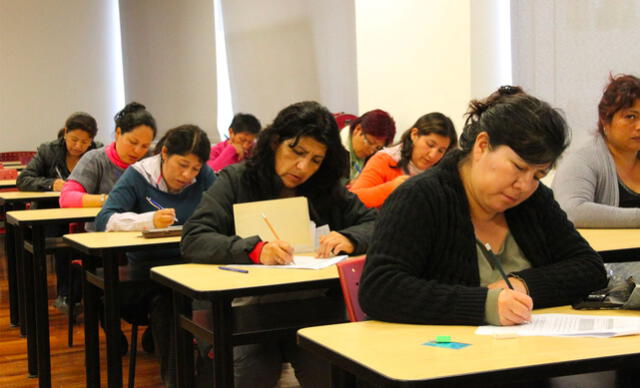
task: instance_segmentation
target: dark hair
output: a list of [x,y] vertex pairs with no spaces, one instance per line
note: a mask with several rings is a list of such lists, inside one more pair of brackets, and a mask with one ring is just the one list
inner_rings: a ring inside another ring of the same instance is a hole
[[65,127],[58,131],[58,138],[63,137],[65,131],[80,130],[86,131],[92,140],[96,135],[98,130],[96,120],[92,116],[87,113],[83,112],[75,112],[67,118],[65,123]]
[[616,76],[609,75],[609,82],[604,91],[598,107],[599,120],[598,121],[598,132],[604,137],[604,125],[610,123],[615,113],[622,109],[625,109],[633,106],[636,100],[640,99],[640,79],[632,75],[621,74]]
[[367,112],[351,122],[350,127],[351,134],[359,124],[360,125],[364,134],[368,134],[377,138],[385,138],[385,145],[389,145],[394,139],[396,131],[395,121],[387,112],[379,109],[378,109]]
[[153,136],[155,139],[157,129],[155,120],[151,114],[147,111],[145,106],[136,102],[131,102],[114,116],[116,128],[120,128],[120,133],[124,134],[133,130],[139,126],[145,125],[151,128],[153,132]]
[[172,155],[176,154],[184,156],[191,154],[195,155],[204,163],[209,160],[211,145],[207,135],[202,129],[195,125],[186,124],[171,129],[159,140],[154,149],[154,154],[159,154],[164,146],[167,148],[167,154]]
[[460,139],[460,144],[463,154],[468,154],[472,149],[478,134],[482,132],[487,132],[491,147],[506,145],[515,151],[522,159],[531,164],[544,164],[549,163],[553,165],[569,144],[569,136],[566,123],[561,114],[547,103],[525,93],[520,87],[508,86],[503,86],[484,100],[474,100],[470,102],[464,129]]
[[432,133],[438,135],[448,138],[450,142],[447,148],[447,152],[457,146],[457,134],[453,123],[449,117],[439,112],[432,112],[422,116],[414,123],[412,127],[405,131],[398,143],[402,144],[401,149],[401,157],[396,168],[402,168],[405,173],[409,174],[408,167],[411,160],[414,145],[411,136],[412,129],[416,128],[419,136],[428,135]]
[[254,116],[250,114],[241,113],[237,113],[234,117],[229,127],[231,129],[236,133],[246,132],[254,135],[258,134],[261,128],[261,124],[259,120]]
[[278,190],[282,187],[273,187],[275,172],[275,150],[279,144],[288,139],[294,139],[294,146],[303,137],[310,137],[326,146],[325,158],[317,171],[305,182],[296,188],[299,194],[308,196],[339,195],[340,179],[346,176],[348,169],[348,154],[341,143],[336,122],[331,113],[323,106],[316,102],[306,101],[293,104],[280,111],[271,125],[260,132],[253,154],[246,162],[247,168],[244,176],[249,182],[251,187],[255,187],[263,192],[267,190]]

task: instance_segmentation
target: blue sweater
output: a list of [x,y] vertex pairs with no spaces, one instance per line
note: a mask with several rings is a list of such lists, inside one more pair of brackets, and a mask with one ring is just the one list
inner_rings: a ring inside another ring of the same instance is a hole
[[[162,191],[152,186],[135,168],[128,168],[117,182],[110,193],[107,201],[96,218],[96,229],[104,232],[109,219],[113,214],[128,212],[143,213],[157,210],[146,200],[147,196],[165,208],[174,208],[178,221],[173,225],[182,225],[193,213],[200,202],[203,194],[214,182],[215,176],[209,166],[205,164],[196,178],[196,182],[186,188],[177,195]],[[164,250],[149,252],[140,252],[128,255],[132,262],[165,260],[180,257],[179,248],[169,250]]]

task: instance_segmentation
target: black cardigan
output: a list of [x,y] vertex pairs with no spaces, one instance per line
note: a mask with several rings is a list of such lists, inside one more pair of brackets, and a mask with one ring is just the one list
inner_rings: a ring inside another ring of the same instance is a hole
[[[483,325],[487,288],[480,287],[475,237],[466,195],[459,175],[458,164],[462,157],[460,151],[454,151],[445,157],[439,165],[411,179],[394,191],[382,208],[362,276],[359,297],[362,308],[371,318],[388,321],[427,324],[458,324]],[[607,282],[602,259],[579,234],[553,198],[551,190],[541,183],[532,196],[517,206],[506,211],[505,215],[511,234],[533,267],[516,273],[526,281],[535,308],[568,304],[596,289],[605,287]]]
[[[258,236],[242,238],[235,234],[232,204],[272,199],[277,198],[278,187],[282,187],[278,177],[264,187],[250,187],[248,181],[243,175],[246,169],[244,162],[229,166],[222,170],[218,178],[204,195],[200,204],[192,216],[184,225],[181,246],[182,255],[186,260],[202,263],[243,263],[248,264],[252,263],[248,255],[260,240]],[[367,209],[354,194],[341,187],[343,199],[338,201],[328,198],[308,197],[310,218],[319,226],[328,224],[331,230],[337,231],[351,240],[355,248],[354,255],[366,252],[372,234],[377,213],[375,209]]]

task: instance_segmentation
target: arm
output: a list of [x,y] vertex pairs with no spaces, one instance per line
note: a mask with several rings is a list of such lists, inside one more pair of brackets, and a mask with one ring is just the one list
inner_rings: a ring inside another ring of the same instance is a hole
[[20,191],[48,191],[53,190],[53,186],[56,179],[55,177],[48,177],[47,166],[55,162],[52,160],[47,160],[47,158],[52,156],[52,153],[48,153],[48,157],[46,151],[48,144],[44,143],[38,149],[38,151],[28,164],[26,168],[18,175],[17,182],[17,186]]
[[225,167],[231,164],[234,164],[238,162],[238,156],[235,147],[230,143],[232,142],[227,142],[222,150],[216,158],[212,158],[208,161],[208,165],[214,170],[212,171],[218,172]]
[[[567,213],[570,220],[578,227],[640,227],[640,208],[619,208],[616,203],[598,203],[596,191],[608,188],[598,187],[598,183],[602,181],[600,175],[607,173],[594,164],[593,156],[588,159],[584,157],[581,152],[577,151],[568,156],[559,167],[555,174],[552,186],[556,200]],[[612,171],[610,179],[616,180],[615,171]],[[599,152],[595,148],[593,152]],[[611,188],[617,190],[617,186]]]
[[65,183],[61,191],[59,202],[60,208],[77,207],[102,207],[108,197],[106,194],[88,194],[83,186],[75,180],[67,180]]
[[393,170],[391,166],[396,164],[387,154],[377,153],[368,161],[363,170],[350,187],[349,190],[356,194],[365,205],[369,207],[380,207],[391,193],[397,186],[396,182],[388,175],[393,175],[397,171],[397,176],[402,175],[402,170]]
[[[371,318],[388,321],[423,324],[455,324],[478,325],[484,323],[484,313],[487,288],[445,283],[437,278],[456,269],[442,268],[449,265],[447,257],[466,252],[461,246],[471,244],[464,235],[451,238],[439,220],[447,218],[448,229],[455,229],[454,214],[450,218],[448,210],[456,211],[456,207],[451,205],[451,194],[444,193],[440,187],[417,185],[418,180],[411,180],[409,184],[402,185],[388,198],[379,216],[369,249],[359,291],[359,297],[362,308]],[[470,263],[477,258],[473,257],[464,262]]]
[[233,186],[232,178],[227,170],[223,170],[210,189],[206,191],[200,204],[192,216],[183,227],[183,234],[181,244],[181,253],[185,259],[193,262],[214,264],[235,263],[250,264],[254,262],[249,258],[249,254],[261,239],[257,235],[243,239],[235,234],[232,205],[237,202],[236,193],[237,187]]
[[143,195],[136,186],[136,182],[135,175],[139,174],[133,169],[127,169],[111,191],[108,199],[97,216],[95,222],[97,231],[131,231],[149,229],[154,228],[153,218],[155,211],[146,212],[141,214],[135,212],[138,199]]

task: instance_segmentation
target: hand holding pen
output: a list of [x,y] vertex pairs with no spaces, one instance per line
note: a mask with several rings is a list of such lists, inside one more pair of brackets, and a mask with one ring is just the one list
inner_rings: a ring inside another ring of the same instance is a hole
[[149,197],[146,197],[147,202],[158,210],[154,213],[153,221],[156,228],[164,228],[169,226],[178,221],[175,213],[175,209],[171,208],[165,208],[155,201]]

